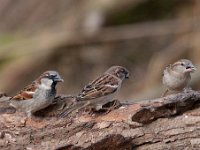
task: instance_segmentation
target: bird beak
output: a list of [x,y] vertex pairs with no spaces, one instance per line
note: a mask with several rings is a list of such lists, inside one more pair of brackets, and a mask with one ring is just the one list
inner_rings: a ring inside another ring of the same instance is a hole
[[125,76],[126,79],[129,79],[129,73],[126,73]]
[[193,72],[197,70],[197,68],[196,67],[192,65],[188,65],[186,68],[187,72]]
[[64,81],[60,76],[56,76],[56,78],[55,76],[53,80],[57,82],[64,82]]

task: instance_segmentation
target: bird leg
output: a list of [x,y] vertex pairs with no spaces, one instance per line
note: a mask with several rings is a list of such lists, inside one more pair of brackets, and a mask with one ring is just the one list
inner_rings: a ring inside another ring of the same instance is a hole
[[113,100],[109,102],[107,102],[107,103],[102,105],[102,103],[100,106],[100,104],[95,107],[95,111],[99,112],[100,111],[104,111],[106,114],[120,106],[121,106],[121,103],[117,100]]
[[169,91],[168,88],[161,96],[161,97],[165,97],[166,95]]
[[114,103],[108,108],[107,107],[107,111],[108,113],[113,110],[121,106],[122,106],[122,105],[119,100],[115,99],[110,103]]
[[28,118],[32,118],[32,112],[31,111],[27,111],[26,114]]

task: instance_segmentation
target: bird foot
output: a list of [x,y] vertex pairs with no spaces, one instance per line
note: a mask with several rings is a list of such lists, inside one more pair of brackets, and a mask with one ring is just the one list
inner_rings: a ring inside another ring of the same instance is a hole
[[185,93],[188,93],[193,91],[191,87],[187,87],[183,89],[184,94]]
[[94,109],[93,107],[93,112],[97,112],[98,114],[98,112],[107,114],[108,113],[113,110],[120,107],[121,105],[120,101],[115,99],[115,100],[109,102],[103,105],[97,105]]

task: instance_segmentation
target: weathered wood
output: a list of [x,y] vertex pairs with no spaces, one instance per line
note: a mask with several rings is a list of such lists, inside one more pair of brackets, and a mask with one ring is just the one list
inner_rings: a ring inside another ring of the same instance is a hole
[[[190,90],[186,92],[167,96],[167,97],[157,99],[128,105],[124,105],[119,108],[114,110],[107,114],[82,114],[78,113],[72,117],[68,116],[63,118],[56,116],[61,112],[63,107],[56,107],[62,105],[57,103],[44,111],[40,112],[44,114],[37,114],[37,117],[31,119],[26,117],[22,112],[10,113],[0,114],[0,149],[33,149],[42,150],[46,149],[55,150],[53,149],[62,150],[77,150],[81,149],[88,150],[94,149],[99,150],[113,149],[118,150],[130,149],[145,150],[182,149],[200,149],[200,112],[198,107],[200,100],[200,92]],[[56,101],[68,103],[70,102],[69,98],[65,101],[65,97],[63,97]],[[43,113],[52,114],[48,116]]]

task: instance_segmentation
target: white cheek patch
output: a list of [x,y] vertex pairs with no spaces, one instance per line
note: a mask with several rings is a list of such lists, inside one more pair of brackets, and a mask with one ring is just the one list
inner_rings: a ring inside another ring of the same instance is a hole
[[40,87],[46,89],[51,89],[51,87],[47,85],[43,84],[41,84]]
[[40,87],[46,89],[51,89],[51,86],[53,82],[51,79],[43,79],[42,78]]

